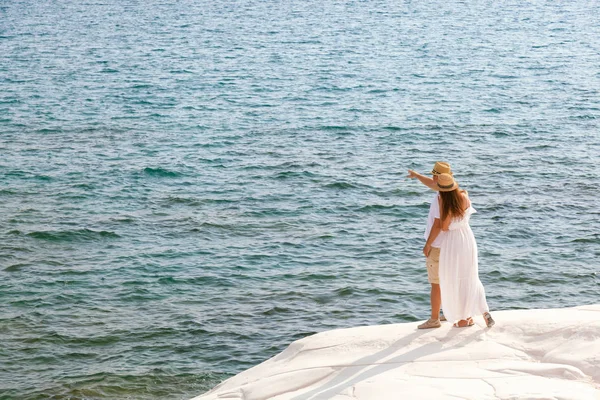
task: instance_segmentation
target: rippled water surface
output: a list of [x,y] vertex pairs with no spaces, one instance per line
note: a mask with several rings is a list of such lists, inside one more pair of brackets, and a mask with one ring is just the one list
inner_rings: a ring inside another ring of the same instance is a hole
[[337,2],[297,1],[106,1],[11,1],[0,4],[0,399],[187,399],[208,390],[222,380],[277,354],[293,341],[313,333],[335,328],[416,321],[428,316],[428,287],[421,250],[430,192],[404,176],[409,167],[426,173],[438,159],[450,161],[479,212],[471,220],[480,248],[480,271],[492,309],[565,307],[600,302],[598,180],[600,160],[600,8],[596,2],[424,2],[402,1]]

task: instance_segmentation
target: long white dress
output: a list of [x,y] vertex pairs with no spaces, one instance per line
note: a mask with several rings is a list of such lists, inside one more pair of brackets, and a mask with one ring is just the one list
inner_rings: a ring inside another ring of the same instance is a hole
[[477,211],[471,205],[465,212],[462,218],[453,220],[450,224],[449,229],[444,236],[441,246],[439,265],[440,283],[443,311],[448,321],[453,322],[477,316],[489,311],[485,295],[485,291],[478,274],[478,253],[476,240],[469,224],[471,215]]

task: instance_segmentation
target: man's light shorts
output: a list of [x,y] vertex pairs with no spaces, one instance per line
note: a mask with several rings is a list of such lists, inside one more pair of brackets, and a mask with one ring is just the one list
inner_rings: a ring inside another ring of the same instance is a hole
[[426,259],[426,263],[428,278],[429,283],[436,284],[440,284],[439,273],[439,266],[440,248],[432,247],[430,253]]

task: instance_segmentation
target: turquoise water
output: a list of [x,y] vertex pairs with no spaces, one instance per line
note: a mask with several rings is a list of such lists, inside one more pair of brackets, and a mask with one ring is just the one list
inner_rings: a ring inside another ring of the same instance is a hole
[[94,0],[86,2],[4,2],[0,7],[0,399],[186,399],[202,393],[224,379],[281,352],[291,341],[327,329],[422,320],[428,316],[428,286],[420,248],[431,193],[404,176],[409,167],[426,173],[437,159],[450,161],[478,211],[471,223],[479,243],[481,276],[492,310],[561,307],[600,302],[598,175],[600,160],[600,10],[594,2],[414,2],[410,1],[296,2],[250,1],[181,2]]

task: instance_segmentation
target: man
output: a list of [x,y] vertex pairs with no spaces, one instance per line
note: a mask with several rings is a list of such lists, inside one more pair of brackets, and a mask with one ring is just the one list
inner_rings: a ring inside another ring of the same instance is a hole
[[[428,276],[428,280],[431,285],[430,299],[431,307],[431,318],[417,327],[423,329],[437,328],[441,327],[441,322],[446,320],[444,316],[440,317],[441,303],[441,294],[439,276],[439,260],[441,241],[441,230],[440,213],[437,191],[430,206],[425,236],[426,242],[423,251],[426,258],[426,264]],[[451,169],[449,164],[445,162],[436,162],[431,172],[432,178],[427,177],[412,170],[408,170],[408,178],[417,179],[426,186],[433,190],[437,190],[437,184],[438,176],[443,173],[452,174]]]

